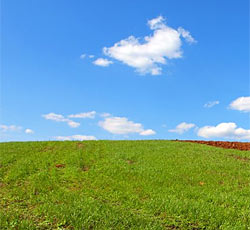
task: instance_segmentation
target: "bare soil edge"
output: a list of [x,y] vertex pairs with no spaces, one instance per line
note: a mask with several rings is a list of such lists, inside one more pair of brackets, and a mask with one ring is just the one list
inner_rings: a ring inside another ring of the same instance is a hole
[[238,142],[220,141],[210,141],[192,140],[177,140],[175,141],[184,142],[189,142],[203,144],[209,145],[213,146],[218,147],[229,149],[235,149],[242,150],[247,151],[245,150],[250,150],[250,142]]

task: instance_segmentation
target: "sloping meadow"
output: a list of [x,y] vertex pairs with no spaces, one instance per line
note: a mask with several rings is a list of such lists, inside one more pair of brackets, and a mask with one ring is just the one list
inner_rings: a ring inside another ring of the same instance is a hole
[[157,141],[94,141],[34,142],[0,143],[0,229],[231,229],[248,229],[250,225],[250,161],[242,160],[250,157],[250,151],[242,151],[230,149],[225,149],[192,143],[165,141],[155,140]]

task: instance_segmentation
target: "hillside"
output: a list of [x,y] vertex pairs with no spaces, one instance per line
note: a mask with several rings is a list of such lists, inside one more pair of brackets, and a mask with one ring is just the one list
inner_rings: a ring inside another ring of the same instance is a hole
[[250,151],[241,151],[233,149],[225,149],[193,143],[166,141],[66,141],[64,142],[32,142],[0,143],[0,229],[231,229],[250,229],[250,161],[246,160],[250,157]]

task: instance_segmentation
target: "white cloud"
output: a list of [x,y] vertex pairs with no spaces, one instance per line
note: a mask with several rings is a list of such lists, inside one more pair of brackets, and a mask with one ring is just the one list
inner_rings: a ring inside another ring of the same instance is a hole
[[57,140],[62,140],[60,141],[71,140],[81,140],[79,141],[88,140],[97,140],[95,136],[78,135],[72,135],[74,136],[58,136],[54,138]]
[[71,128],[76,128],[81,125],[80,124],[80,123],[72,121],[73,120],[68,120],[67,123]]
[[92,55],[89,55],[89,58],[94,58],[96,56]]
[[232,102],[231,101],[230,108],[232,109],[244,112],[250,112],[250,97],[240,97],[238,98]]
[[67,117],[71,118],[91,118],[91,119],[95,118],[96,112],[94,111],[90,111],[92,112],[88,112],[76,114],[72,114]]
[[104,129],[114,134],[122,134],[135,133],[139,133],[143,131],[143,128],[141,124],[139,123],[135,123],[131,121],[124,117],[108,117],[103,121],[99,122],[99,125]]
[[221,102],[217,101],[211,101],[205,104],[204,105],[205,108],[210,108],[214,106],[219,104]]
[[134,123],[133,121],[129,121],[126,117],[106,117],[104,121],[100,121],[98,125],[107,131],[114,134],[122,134],[137,133],[141,135],[152,135],[156,133],[152,130],[144,130],[142,124],[138,123]]
[[99,66],[106,67],[110,65],[111,64],[113,64],[113,62],[107,59],[103,58],[99,58],[97,59],[92,63]]
[[179,27],[178,30],[179,34],[185,39],[185,41],[189,43],[193,43],[197,42],[191,35],[189,31],[186,30],[181,27]]
[[10,126],[5,125],[1,124],[3,125],[0,125],[0,130],[4,132],[11,131],[9,132],[14,132],[22,130],[22,127],[20,126],[12,125],[8,125]]
[[151,30],[161,29],[165,27],[165,20],[166,22],[165,18],[161,17],[163,16],[157,16],[159,17],[149,20],[148,21],[148,26],[149,26]]
[[81,57],[79,58],[84,59],[86,56],[86,54],[83,54],[79,56]]
[[178,125],[177,125],[175,129],[167,130],[170,132],[174,132],[180,134],[184,134],[182,133],[186,132],[192,128],[195,127],[195,124],[183,122],[181,123]]
[[[0,125],[0,130],[3,132],[18,132],[22,130],[23,128],[20,126],[12,125],[6,126],[8,125]],[[27,134],[31,134],[35,132],[34,131],[30,129],[26,128],[28,129],[26,129],[23,131]]]
[[25,129],[25,133],[28,134],[33,134],[35,132],[33,130],[29,129]]
[[250,132],[249,128],[248,130],[241,128],[237,128],[237,126],[235,123],[231,122],[227,123],[221,123],[216,126],[205,126],[199,129],[197,135],[201,137],[208,138],[220,138],[237,139],[241,139],[250,140]]
[[148,130],[145,130],[141,132],[140,131],[140,135],[145,136],[151,135],[155,135],[157,133],[155,131],[151,129],[146,129]]
[[45,119],[49,120],[53,120],[59,122],[66,122],[64,121],[68,119],[65,119],[63,115],[53,113],[49,113],[49,114],[42,115]]
[[52,120],[58,122],[66,122],[70,127],[75,128],[81,125],[80,124],[80,123],[72,121],[72,120],[66,118],[62,115],[60,114],[51,113],[47,114],[41,116],[48,120]]
[[181,37],[183,37],[187,42],[191,43],[195,42],[194,38],[192,37],[190,33],[182,28],[177,29],[177,30],[166,25],[165,20],[162,16],[158,17],[148,21],[148,24],[151,30],[153,30],[153,35],[145,36],[142,43],[138,37],[131,36],[116,43],[111,47],[104,47],[103,51],[105,55],[115,59],[127,65],[136,69],[140,73],[144,74],[149,73],[153,75],[157,75],[161,74],[162,70],[160,66],[166,64],[168,59],[174,59],[182,57],[182,52],[181,48],[182,42]]

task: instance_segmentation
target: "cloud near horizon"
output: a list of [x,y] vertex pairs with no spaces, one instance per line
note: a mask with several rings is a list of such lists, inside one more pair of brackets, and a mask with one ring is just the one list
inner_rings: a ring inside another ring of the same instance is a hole
[[145,130],[143,127],[143,125],[139,123],[134,123],[133,121],[129,121],[128,118],[124,117],[108,117],[103,121],[101,121],[98,123],[100,127],[101,127],[105,130],[113,134],[126,134],[137,133],[140,135],[144,136],[153,135],[157,133],[154,130],[150,129]]
[[249,129],[237,128],[237,125],[233,122],[230,122],[226,123],[221,123],[216,126],[205,126],[201,128],[199,128],[197,135],[201,137],[208,138],[222,138],[231,139],[246,140],[250,140],[250,131]]
[[[145,36],[143,42],[138,38],[131,36],[116,43],[112,47],[103,47],[103,53],[107,56],[111,58],[115,59],[127,65],[136,69],[136,71],[142,74],[160,75],[162,73],[162,69],[161,65],[166,65],[168,59],[173,59],[182,58],[183,51],[181,50],[182,42],[182,38],[189,44],[196,42],[194,38],[191,36],[190,32],[180,27],[177,29],[167,26],[165,18],[161,16],[148,21],[148,27],[153,31],[153,35]],[[98,64],[103,66],[107,66],[113,62],[106,60],[99,58],[93,63]]]
[[140,135],[145,136],[151,135],[155,135],[157,133],[155,131],[151,129],[146,129],[148,130],[145,130],[139,133]]
[[81,141],[88,140],[96,140],[98,139],[94,136],[80,135],[73,135],[71,136],[56,136],[55,139],[57,140],[64,141],[69,140],[67,141],[72,140],[77,140]]
[[25,133],[28,134],[33,134],[35,132],[31,129],[27,129],[29,128],[25,129]]
[[186,132],[192,128],[196,127],[195,126],[195,124],[183,122],[181,123],[178,125],[177,125],[175,129],[171,129],[167,131],[172,132],[180,134],[184,134],[182,133]]

